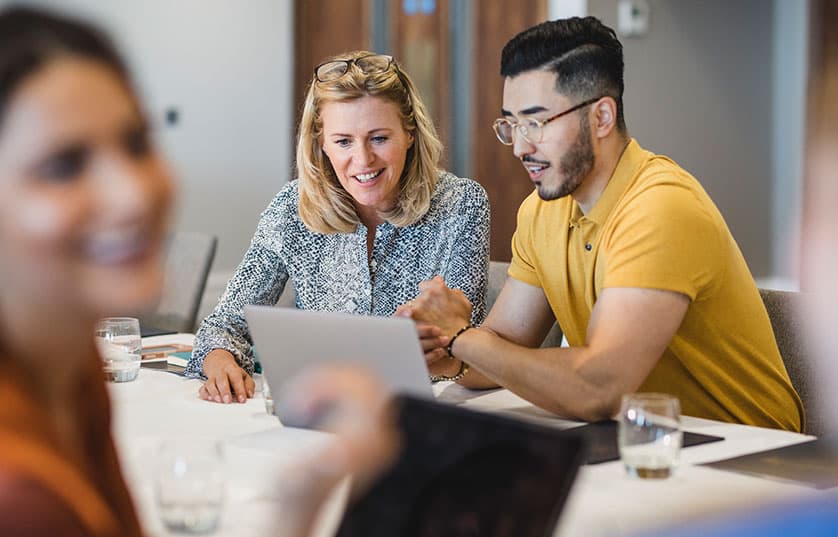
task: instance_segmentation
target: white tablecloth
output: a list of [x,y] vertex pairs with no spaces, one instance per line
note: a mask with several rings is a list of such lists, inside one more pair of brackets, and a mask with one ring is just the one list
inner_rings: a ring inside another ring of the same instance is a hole
[[[166,438],[188,436],[223,442],[229,470],[228,496],[221,527],[215,534],[241,537],[272,534],[271,529],[276,516],[281,516],[276,490],[282,483],[283,466],[299,461],[323,444],[326,437],[320,433],[282,427],[275,417],[267,415],[260,392],[245,404],[220,405],[203,401],[196,396],[201,382],[160,371],[142,369],[136,382],[109,384],[114,408],[114,432],[128,481],[149,536],[166,535],[153,504],[152,481],[155,448]],[[685,430],[725,437],[724,441],[682,449],[680,467],[673,478],[660,481],[630,479],[618,461],[582,467],[555,534],[561,537],[621,536],[764,502],[778,501],[798,496],[824,494],[798,484],[783,483],[696,466],[701,463],[801,442],[812,438],[800,434],[685,417],[681,423]],[[439,384],[436,388],[438,399],[477,410],[499,412],[553,426],[568,427],[577,423],[557,419],[505,390],[473,392],[454,384]],[[191,335],[157,337],[145,343],[191,342]],[[333,506],[327,512],[323,536],[340,514]]]

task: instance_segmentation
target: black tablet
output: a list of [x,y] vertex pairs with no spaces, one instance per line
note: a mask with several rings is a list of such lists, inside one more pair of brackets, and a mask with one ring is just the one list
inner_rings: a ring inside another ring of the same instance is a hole
[[548,537],[552,534],[579,467],[584,461],[583,439],[578,435],[493,414],[472,411],[429,400],[401,397],[396,402],[399,429],[402,435],[403,450],[395,465],[376,482],[368,492],[349,506],[338,530],[337,537]]

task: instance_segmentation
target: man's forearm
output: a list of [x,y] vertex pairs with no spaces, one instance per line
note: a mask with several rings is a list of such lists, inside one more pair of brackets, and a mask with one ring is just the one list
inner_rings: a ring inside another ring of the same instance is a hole
[[536,349],[521,346],[508,341],[487,329],[478,328],[467,331],[459,337],[452,348],[454,355],[470,364],[471,370],[459,383],[464,386],[477,389],[501,386],[542,408],[563,417],[592,421],[610,418],[617,410],[619,396],[607,374],[598,376],[591,368],[580,367],[590,359],[591,351],[588,347]]
[[460,380],[456,382],[464,387],[477,390],[492,389],[501,387],[499,384],[483,374],[474,366],[470,365],[469,372]]

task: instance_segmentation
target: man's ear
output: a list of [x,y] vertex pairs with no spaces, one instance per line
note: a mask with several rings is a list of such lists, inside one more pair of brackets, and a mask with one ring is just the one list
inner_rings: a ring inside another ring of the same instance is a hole
[[605,138],[617,127],[617,102],[611,97],[604,97],[594,104],[593,108],[595,124],[595,135],[600,138]]

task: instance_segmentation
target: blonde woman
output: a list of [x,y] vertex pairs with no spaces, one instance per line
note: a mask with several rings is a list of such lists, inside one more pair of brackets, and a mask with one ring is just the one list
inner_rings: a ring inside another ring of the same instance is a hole
[[[485,316],[486,275],[488,263],[489,209],[486,193],[478,183],[437,169],[442,149],[430,117],[412,81],[392,57],[363,51],[331,58],[318,66],[310,83],[299,128],[297,151],[298,180],[289,182],[264,211],[250,247],[214,311],[201,324],[187,374],[207,378],[199,393],[203,399],[218,402],[243,402],[252,395],[254,362],[251,341],[242,313],[245,304],[275,304],[289,280],[294,284],[297,308],[388,316],[419,294],[418,283],[440,275],[450,287],[460,289],[475,305],[472,321],[478,324]],[[434,327],[419,325],[418,329],[426,354],[443,356],[447,342]],[[453,361],[439,361],[431,372],[442,377],[455,376]]]

